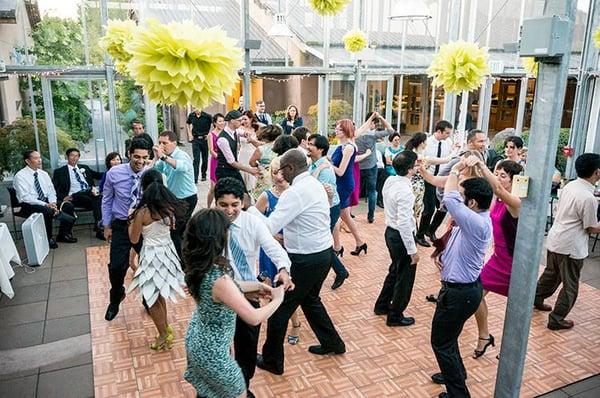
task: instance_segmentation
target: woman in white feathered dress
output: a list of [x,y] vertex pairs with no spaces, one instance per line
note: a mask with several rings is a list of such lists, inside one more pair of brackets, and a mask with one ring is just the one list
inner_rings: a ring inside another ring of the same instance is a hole
[[171,230],[174,229],[175,216],[185,212],[184,205],[163,185],[161,174],[155,170],[149,170],[142,176],[141,183],[143,195],[139,205],[130,218],[129,234],[131,242],[136,244],[143,235],[143,243],[139,258],[138,268],[128,289],[128,293],[138,287],[149,308],[149,313],[158,331],[155,342],[149,346],[154,350],[170,349],[173,341],[173,329],[168,325],[167,316],[166,298],[176,302],[176,293],[185,299],[185,294],[182,287],[184,283],[184,275],[181,269],[180,262],[170,235]]

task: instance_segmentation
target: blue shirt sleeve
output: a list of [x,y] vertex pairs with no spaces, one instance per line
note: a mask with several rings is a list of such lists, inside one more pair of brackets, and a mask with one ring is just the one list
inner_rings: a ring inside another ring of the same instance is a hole
[[464,233],[469,236],[473,236],[484,226],[483,222],[483,218],[464,204],[464,201],[461,195],[458,191],[444,192],[443,203],[447,210]]

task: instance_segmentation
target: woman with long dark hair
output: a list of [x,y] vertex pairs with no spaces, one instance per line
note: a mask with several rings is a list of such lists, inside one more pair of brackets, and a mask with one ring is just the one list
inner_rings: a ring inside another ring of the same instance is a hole
[[163,183],[161,174],[155,170],[148,170],[142,177],[140,182],[143,194],[140,203],[130,217],[129,236],[132,244],[136,244],[143,234],[143,243],[139,258],[139,266],[128,289],[128,293],[138,286],[148,307],[148,311],[158,331],[155,342],[149,346],[154,350],[170,349],[173,341],[173,329],[168,325],[167,316],[166,298],[176,301],[175,292],[185,299],[185,294],[182,288],[184,276],[180,266],[179,258],[170,236],[170,231],[175,228],[175,218],[185,214],[185,207],[167,188]]
[[[232,269],[224,254],[228,249],[228,233],[230,222],[228,218],[223,212],[213,209],[202,209],[192,217],[188,223],[184,238],[182,253],[186,282],[190,293],[197,303],[197,307],[189,323],[185,341],[188,365],[184,377],[196,390],[199,397],[246,397],[246,384],[240,368],[229,352],[233,340],[237,313],[243,321],[251,325],[258,325],[268,319],[283,301],[284,293],[283,286],[274,289],[260,282],[234,282],[232,278]],[[243,295],[255,298],[270,297],[271,301],[262,307],[254,308]]]
[[105,164],[106,168],[104,173],[103,173],[99,183],[99,190],[101,194],[103,190],[106,177],[106,173],[114,166],[118,165],[122,163],[121,155],[117,152],[111,152],[106,156],[105,160]]
[[286,114],[285,119],[281,122],[281,126],[285,135],[290,135],[294,129],[303,125],[303,118],[301,117],[297,107],[294,105],[289,105],[286,110]]
[[210,170],[210,188],[207,197],[207,207],[210,208],[214,198],[214,187],[217,181],[216,174],[218,150],[217,142],[219,135],[223,130],[225,126],[225,122],[224,115],[220,113],[215,113],[212,120],[214,128],[209,134],[207,139],[210,156],[209,160]]

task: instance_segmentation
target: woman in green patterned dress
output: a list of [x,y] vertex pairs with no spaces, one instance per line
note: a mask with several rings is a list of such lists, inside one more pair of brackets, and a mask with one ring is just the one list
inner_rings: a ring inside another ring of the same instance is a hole
[[[189,323],[185,341],[188,365],[184,377],[196,390],[199,397],[220,398],[246,397],[246,385],[240,368],[230,354],[230,350],[235,330],[236,312],[247,324],[258,325],[267,320],[275,311],[283,301],[284,293],[283,287],[274,288],[258,282],[235,282],[232,278],[232,269],[223,254],[228,246],[228,230],[230,222],[225,214],[216,209],[203,209],[194,215],[188,223],[184,238],[183,259],[185,277],[190,293],[197,303],[197,307]],[[244,296],[256,298],[272,298],[268,304],[260,308],[253,308]]]

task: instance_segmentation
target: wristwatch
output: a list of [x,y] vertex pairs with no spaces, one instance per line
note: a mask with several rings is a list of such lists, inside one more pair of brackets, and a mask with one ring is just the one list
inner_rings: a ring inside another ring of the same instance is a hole
[[162,156],[161,155],[160,160],[165,161],[166,161],[167,157],[168,159],[168,154],[167,156],[166,154]]

